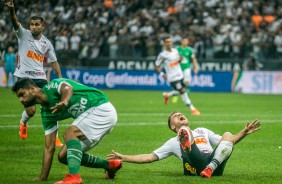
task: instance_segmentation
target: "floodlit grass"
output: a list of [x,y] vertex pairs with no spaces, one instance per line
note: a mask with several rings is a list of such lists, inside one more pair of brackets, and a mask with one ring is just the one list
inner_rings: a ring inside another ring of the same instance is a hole
[[[165,183],[218,183],[223,184],[238,183],[282,183],[281,165],[282,151],[278,146],[282,146],[282,95],[252,95],[217,93],[191,93],[190,96],[194,104],[201,112],[202,116],[192,116],[179,97],[179,103],[164,105],[160,91],[137,91],[115,90],[105,90],[118,112],[118,123],[112,132],[96,147],[89,152],[103,158],[113,150],[126,154],[133,154],[150,153],[176,134],[167,129],[167,117],[173,111],[181,111],[187,115],[191,123],[191,128],[202,127],[208,128],[219,134],[228,131],[236,133],[243,128],[246,122],[258,118],[262,123],[262,130],[247,137],[235,147],[232,155],[228,162],[223,177],[213,177],[209,180],[198,177],[184,176],[181,161],[174,157],[149,164],[140,164],[124,163],[115,180],[104,180],[104,170],[81,167],[81,175],[85,184],[100,183],[118,183],[122,184],[143,183]],[[32,183],[31,180],[40,175],[44,141],[44,135],[39,113],[39,105],[37,109],[37,115],[29,122],[29,132],[27,140],[21,140],[18,135],[18,126],[23,108],[10,89],[0,88],[0,136],[0,171],[1,183],[10,184],[21,184]],[[47,183],[53,183],[63,178],[68,168],[57,161],[58,148],[54,156],[53,165]],[[60,122],[59,135],[62,141],[62,133],[73,120],[70,119]]]

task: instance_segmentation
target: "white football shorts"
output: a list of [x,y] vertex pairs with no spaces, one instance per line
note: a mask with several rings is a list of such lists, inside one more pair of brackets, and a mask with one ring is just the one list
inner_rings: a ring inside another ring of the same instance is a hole
[[190,86],[190,84],[192,79],[191,72],[191,68],[188,68],[183,71],[184,77],[184,83],[187,83],[188,82]]
[[96,107],[93,107],[89,109],[85,112],[80,115],[72,124],[72,125],[76,126],[83,132],[87,139],[81,141],[81,143],[83,151],[87,151],[94,147],[103,139],[106,134],[109,134],[115,125],[117,121],[117,114],[116,110],[113,105],[109,102],[106,103]]

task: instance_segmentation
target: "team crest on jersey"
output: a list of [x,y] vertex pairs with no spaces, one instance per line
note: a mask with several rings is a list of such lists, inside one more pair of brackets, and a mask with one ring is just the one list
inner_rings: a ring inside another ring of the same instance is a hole
[[47,49],[47,45],[45,41],[45,44],[41,45],[41,49],[43,53],[46,53]]
[[193,131],[197,132],[199,134],[204,134],[203,130],[197,129]]

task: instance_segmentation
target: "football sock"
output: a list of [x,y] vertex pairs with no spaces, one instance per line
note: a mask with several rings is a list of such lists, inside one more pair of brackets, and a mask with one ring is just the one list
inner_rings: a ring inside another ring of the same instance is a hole
[[217,148],[216,148],[214,156],[212,160],[208,166],[206,167],[210,167],[213,171],[226,159],[231,155],[233,148],[233,143],[229,141],[221,141]]
[[175,90],[168,92],[168,95],[169,97],[179,95],[180,94],[179,91]]
[[25,126],[28,122],[28,121],[31,117],[28,116],[25,110],[24,110],[22,114],[22,121]]
[[81,161],[81,165],[86,167],[95,168],[102,168],[107,169],[109,168],[109,164],[107,160],[91,155],[87,153],[83,153],[82,159]]
[[56,137],[58,137],[58,127],[59,129],[58,124],[58,120],[57,122],[57,130]]
[[67,157],[69,170],[69,174],[78,174],[79,172],[82,156],[82,148],[81,143],[77,140],[70,140],[66,143],[67,149]]
[[189,100],[189,98],[187,93],[186,92],[182,94],[181,95],[182,101],[192,110],[196,108],[192,105],[190,98]]
[[187,87],[186,90],[189,95],[190,92],[190,87]]

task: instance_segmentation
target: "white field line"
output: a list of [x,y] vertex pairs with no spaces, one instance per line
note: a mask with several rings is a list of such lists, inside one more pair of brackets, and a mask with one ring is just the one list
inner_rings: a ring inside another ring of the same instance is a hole
[[[259,115],[256,113],[250,114],[252,113],[244,114],[240,114],[240,115],[237,113],[231,113],[225,114],[227,113],[222,114],[218,113],[204,113],[200,115],[203,116],[220,117],[240,117],[258,116],[273,116],[272,112],[270,111]],[[163,116],[168,117],[169,113],[155,113],[145,112],[141,112],[139,113],[118,113],[118,116],[125,116],[129,117],[142,116],[146,115],[147,116],[157,116],[161,117]],[[0,118],[3,117],[5,118],[10,117],[21,117],[21,113],[19,114],[0,114]],[[191,115],[189,114],[185,114],[189,117]],[[34,115],[37,116],[41,116],[38,114]],[[281,115],[277,115],[276,113],[276,116],[280,116],[282,117]]]
[[[115,125],[118,126],[167,126],[167,122],[163,121],[165,122],[123,122],[121,123],[119,122]],[[240,123],[245,124],[246,122],[246,120],[224,120],[216,121],[206,120],[204,121],[200,120],[196,120],[198,121],[193,121],[194,126],[197,123],[202,124],[202,123],[215,124],[225,124]],[[281,119],[277,119],[265,120],[265,119],[261,122],[269,124],[270,123],[282,123],[282,121]],[[11,128],[19,128],[19,125],[0,125],[0,129]],[[33,125],[29,124],[29,127],[36,128],[42,128],[42,125],[40,124]],[[70,126],[71,122],[70,124],[65,124],[59,124],[59,127],[66,127]]]

